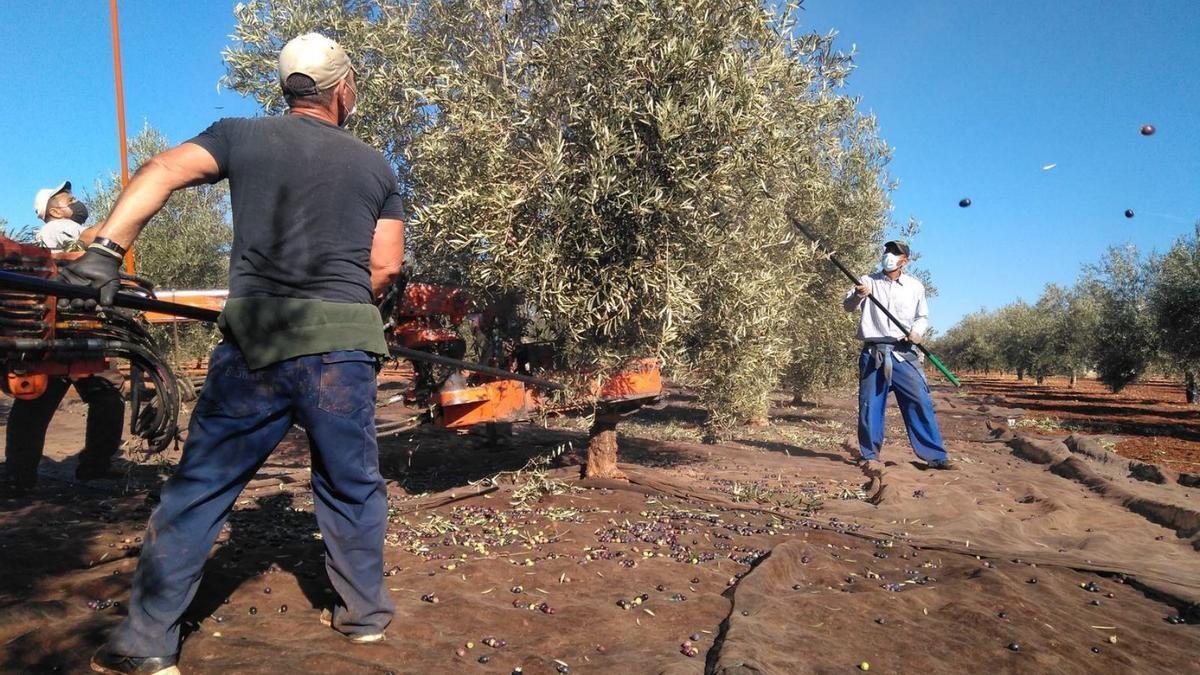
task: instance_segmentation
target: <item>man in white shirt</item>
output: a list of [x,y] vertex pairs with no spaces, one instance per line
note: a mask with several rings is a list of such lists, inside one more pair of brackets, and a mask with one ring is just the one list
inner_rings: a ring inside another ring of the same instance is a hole
[[[888,393],[894,391],[913,450],[932,469],[955,469],[955,465],[948,460],[936,418],[923,367],[923,359],[916,349],[928,327],[928,309],[924,285],[918,279],[903,272],[909,260],[910,248],[902,241],[890,241],[885,244],[881,271],[863,277],[858,286],[847,294],[843,304],[846,311],[862,311],[857,335],[864,343],[859,362],[859,412],[858,429],[859,449],[868,472],[877,474],[883,469],[878,456],[884,440],[884,423]],[[873,296],[911,331],[905,335],[867,296]]]
[[[120,449],[125,406],[118,384],[101,374],[83,377],[51,376],[44,394],[34,399],[18,399],[13,402],[6,431],[5,476],[0,491],[19,496],[28,493],[36,487],[39,464],[43,455],[46,432],[55,412],[71,385],[88,406],[84,446],[75,473],[77,479],[85,481],[116,477],[111,468],[112,459]],[[87,217],[87,208],[71,194],[71,183],[64,182],[56,187],[39,190],[34,199],[34,212],[47,224],[35,235],[39,242],[56,252],[74,240],[93,241],[95,228],[83,228]]]
[[75,198],[71,192],[71,182],[65,181],[56,187],[39,190],[35,195],[34,208],[37,217],[45,223],[36,235],[36,239],[41,245],[56,251],[61,251],[70,242],[80,240],[85,246],[94,239],[95,228],[84,228],[88,215],[87,206]]

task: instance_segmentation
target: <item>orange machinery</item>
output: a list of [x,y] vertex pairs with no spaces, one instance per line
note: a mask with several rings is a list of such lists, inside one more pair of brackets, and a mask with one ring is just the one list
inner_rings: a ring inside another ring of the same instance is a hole
[[[409,405],[430,408],[429,422],[444,428],[462,429],[485,423],[527,421],[539,410],[558,412],[593,406],[625,410],[634,409],[659,397],[663,387],[657,359],[639,359],[584,386],[585,394],[568,401],[551,400],[545,391],[518,380],[440,366],[413,359],[414,376],[404,399]],[[402,298],[393,304],[385,325],[389,344],[461,360],[467,347],[460,331],[471,331],[485,347],[485,365],[512,372],[554,372],[553,352],[546,343],[524,343],[518,338],[504,337],[510,316],[492,306],[476,312],[475,303],[464,288],[424,283],[402,284]],[[220,311],[229,292],[223,290],[202,290],[184,291],[158,290],[156,299]],[[152,324],[191,320],[148,311],[144,316]]]
[[[98,312],[84,303],[60,301],[53,294],[0,289],[0,388],[17,399],[35,399],[45,393],[50,377],[80,378],[112,371],[112,358],[124,359],[130,363],[129,390],[131,433],[144,439],[151,452],[164,449],[176,437],[179,402],[176,376],[164,361],[144,321],[135,313],[113,308]],[[70,253],[57,257],[46,248],[19,243],[0,235],[0,269],[38,280],[52,280],[57,276],[59,259],[73,257]],[[125,292],[152,298],[153,290],[136,279],[122,281]]]
[[[656,359],[633,360],[607,375],[573,379],[587,381],[573,399],[552,398],[551,392],[520,380],[521,376],[563,374],[551,344],[522,340],[514,307],[503,303],[479,308],[464,288],[422,283],[402,283],[393,288],[390,299],[381,303],[389,343],[412,362],[414,375],[404,398],[408,404],[428,410],[420,419],[444,428],[465,429],[481,423],[528,421],[537,411],[556,412],[587,408],[621,412],[633,410],[660,397],[663,386]],[[125,358],[131,361],[131,399],[136,403],[131,426],[155,438],[150,450],[160,449],[177,434],[174,425],[178,407],[175,377],[145,326],[195,320],[151,311],[136,313],[115,309],[99,312],[80,306],[61,308],[55,297],[0,289],[0,386],[16,397],[35,398],[43,393],[50,376],[80,377],[109,370],[111,356]],[[47,249],[0,238],[0,269],[51,280],[57,275],[57,262]],[[157,290],[132,278],[124,281],[123,292],[131,291],[153,299],[220,312],[229,293],[225,290]],[[482,348],[482,365],[492,370],[484,374],[461,360],[467,350],[463,334],[471,334]],[[417,352],[457,360],[461,367],[431,363]]]
[[[463,370],[446,369],[414,360],[414,383],[406,397],[410,403],[430,405],[432,422],[439,427],[462,429],[485,423],[528,421],[538,412],[559,412],[592,407],[613,411],[630,411],[660,398],[663,389],[658,359],[639,359],[603,376],[593,377],[573,399],[555,400],[545,390],[518,380]],[[389,343],[459,359],[467,351],[463,333],[471,333],[481,348],[483,365],[515,373],[550,375],[562,372],[550,343],[522,341],[514,309],[508,302],[478,309],[465,289],[434,284],[410,283],[403,285],[403,295],[386,322]]]

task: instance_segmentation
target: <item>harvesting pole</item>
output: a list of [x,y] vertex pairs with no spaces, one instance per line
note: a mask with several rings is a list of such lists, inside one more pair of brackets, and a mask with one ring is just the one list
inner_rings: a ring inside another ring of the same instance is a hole
[[[792,224],[817,245],[831,263],[835,265],[853,284],[858,285],[861,281],[847,267],[822,245],[820,241],[809,228],[794,217],[790,217]],[[962,387],[960,382],[940,361],[929,349],[922,344],[914,344],[946,378],[956,387]],[[867,298],[896,326],[907,336],[912,331],[906,326],[894,315],[872,294],[868,294]]]

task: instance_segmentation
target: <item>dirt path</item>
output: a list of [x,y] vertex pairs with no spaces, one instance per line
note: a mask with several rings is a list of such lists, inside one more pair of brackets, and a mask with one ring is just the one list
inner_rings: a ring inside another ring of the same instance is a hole
[[[622,425],[623,467],[635,480],[630,486],[575,485],[568,469],[535,469],[485,480],[584,439],[581,423],[561,419],[553,428],[520,427],[507,443],[424,430],[386,441],[381,450],[392,506],[386,561],[397,614],[386,643],[352,647],[317,622],[318,612],[331,598],[305,478],[303,435],[289,437],[241,501],[216,548],[190,616],[182,663],[185,673],[272,672],[472,672],[763,673],[849,672],[866,661],[873,672],[1199,672],[1200,554],[1187,520],[1144,505],[1163,503],[1186,513],[1200,504],[1200,489],[1131,477],[1127,466],[1073,453],[1052,434],[1040,439],[994,438],[988,428],[1016,414],[983,393],[938,390],[939,413],[960,472],[922,472],[902,439],[885,447],[887,490],[878,506],[863,500],[865,479],[852,460],[853,400],[834,396],[817,407],[775,409],[770,427],[744,429],[726,444],[700,444],[700,414],[687,393],[675,392],[667,407]],[[0,670],[86,672],[86,658],[124,611],[140,538],[161,470],[135,466],[127,484],[84,488],[67,482],[82,434],[80,409],[57,417],[38,501],[0,502]],[[557,494],[515,505],[541,488]],[[902,438],[898,419],[888,420],[893,438]],[[1182,613],[1193,623],[1168,623]]]

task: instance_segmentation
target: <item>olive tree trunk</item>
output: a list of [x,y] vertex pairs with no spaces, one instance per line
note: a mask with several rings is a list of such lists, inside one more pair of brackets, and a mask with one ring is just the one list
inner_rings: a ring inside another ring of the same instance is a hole
[[582,472],[584,478],[616,479],[627,480],[627,476],[617,468],[618,443],[617,439],[616,426],[620,418],[619,415],[597,413],[594,418],[589,434],[589,441],[586,460]]

